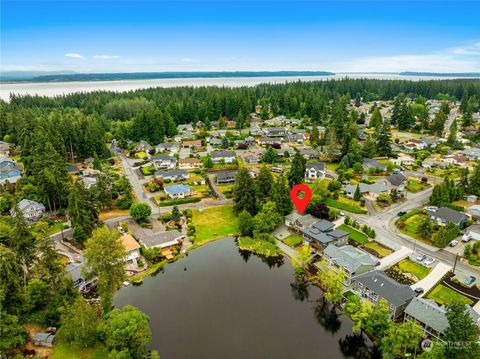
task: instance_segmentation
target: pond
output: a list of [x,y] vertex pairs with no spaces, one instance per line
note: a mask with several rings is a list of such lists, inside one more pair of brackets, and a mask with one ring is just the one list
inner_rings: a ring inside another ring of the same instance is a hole
[[295,279],[292,266],[288,261],[264,259],[238,249],[233,238],[226,238],[209,244],[190,252],[187,257],[167,266],[154,277],[146,278],[141,286],[130,286],[122,288],[115,297],[115,305],[119,307],[129,304],[136,306],[150,316],[153,336],[152,349],[157,349],[162,359],[183,358],[243,358],[303,358],[344,358],[353,357],[370,358],[367,338],[352,334],[352,324],[348,318],[336,314],[335,310],[321,299],[321,292],[317,287],[307,286],[301,279]]

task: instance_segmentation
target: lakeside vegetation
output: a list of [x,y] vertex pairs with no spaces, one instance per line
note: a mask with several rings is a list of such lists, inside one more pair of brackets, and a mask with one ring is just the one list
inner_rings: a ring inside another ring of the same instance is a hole
[[237,242],[240,249],[252,252],[259,255],[267,257],[275,257],[279,256],[282,252],[275,242],[274,239],[269,236],[253,237],[255,238],[243,236],[238,238]]

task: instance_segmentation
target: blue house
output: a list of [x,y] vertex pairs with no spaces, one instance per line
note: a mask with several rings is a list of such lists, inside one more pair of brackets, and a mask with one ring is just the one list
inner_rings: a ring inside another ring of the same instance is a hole
[[178,185],[165,186],[164,189],[165,193],[172,199],[184,198],[189,196],[193,193],[192,192],[189,185],[183,184],[176,184]]

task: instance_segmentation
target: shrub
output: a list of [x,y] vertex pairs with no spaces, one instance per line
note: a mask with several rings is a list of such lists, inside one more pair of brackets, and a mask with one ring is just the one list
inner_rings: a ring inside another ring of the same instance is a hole
[[183,198],[185,199],[180,199],[168,201],[164,201],[159,204],[159,206],[163,207],[167,206],[171,206],[176,205],[188,203],[193,203],[201,201],[201,199],[199,198]]
[[164,214],[159,216],[160,218],[158,219],[160,219],[164,222],[169,222],[171,219],[171,213],[166,213]]

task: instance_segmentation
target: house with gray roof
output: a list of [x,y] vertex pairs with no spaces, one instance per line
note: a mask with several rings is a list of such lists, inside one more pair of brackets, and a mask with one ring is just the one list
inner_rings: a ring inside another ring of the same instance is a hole
[[134,237],[136,238],[138,242],[148,249],[157,247],[161,248],[165,248],[173,246],[180,244],[180,242],[185,236],[177,230],[168,231],[164,232],[154,232],[148,229],[139,229],[134,233]]
[[158,156],[153,156],[151,160],[155,168],[168,168],[172,169],[176,167],[177,159],[176,157],[169,155],[156,155]]
[[216,150],[211,152],[211,158],[214,163],[219,163],[223,161],[225,163],[233,163],[236,157],[236,152],[232,150]]
[[386,170],[387,166],[384,164],[374,159],[366,158],[364,158],[362,164],[363,168],[367,171],[371,169],[377,169]]
[[[137,143],[135,148],[136,148],[137,151],[142,151],[146,152],[150,151],[153,147],[147,142],[143,140],[142,140]],[[93,158],[92,161],[93,163]]]
[[461,228],[463,228],[466,226],[466,222],[471,218],[464,213],[462,213],[447,207],[440,207],[437,211],[429,213],[429,217],[436,222],[441,225],[445,225],[449,223],[453,223],[457,225]]
[[182,132],[193,131],[194,129],[192,125],[193,124],[179,124],[181,125],[177,125],[177,131]]
[[[380,193],[390,193],[390,188],[385,181],[378,181],[372,184],[360,183],[358,184],[361,194],[366,196],[370,196],[374,198],[378,197]],[[353,198],[357,187],[357,185],[348,184],[342,186],[342,190],[348,198]]]
[[326,170],[325,163],[321,162],[315,162],[313,163],[308,163],[306,164],[305,177],[305,181],[308,182],[313,182],[317,179],[324,179],[326,175]]
[[303,215],[295,211],[290,214],[286,216],[285,217],[285,225],[290,228],[298,231],[298,230],[309,227],[315,224],[318,220],[319,219],[309,214]]
[[[415,322],[421,326],[424,332],[424,337],[434,337],[442,341],[446,330],[449,326],[448,320],[446,314],[446,309],[444,305],[440,306],[434,301],[430,299],[414,297],[406,307],[404,311],[405,314],[404,321],[410,320]],[[465,305],[469,315],[474,323],[478,326],[480,315],[469,306]]]
[[183,170],[175,169],[171,169],[173,170],[164,170],[156,171],[154,174],[154,178],[160,178],[164,180],[167,179],[167,180],[176,181],[181,181],[185,180],[189,178],[189,174],[187,171]]
[[301,232],[306,242],[316,249],[322,250],[330,244],[333,244],[337,246],[341,246],[348,243],[348,233],[344,231],[340,230],[334,230],[334,224],[331,222],[323,219],[306,228],[300,228],[300,232]]
[[272,127],[268,128],[265,128],[264,131],[265,135],[269,137],[281,137],[285,136],[286,132],[285,128],[281,127]]
[[[26,199],[22,199],[18,204],[18,210],[22,213],[24,218],[28,221],[32,222],[36,221],[42,217],[45,213],[45,206],[41,203],[32,200]],[[11,216],[14,217],[15,215],[15,210],[13,207],[10,211]]]
[[406,177],[401,173],[395,173],[385,177],[385,179],[390,185],[392,187],[396,189],[400,192],[403,192],[408,181]]
[[228,171],[224,172],[220,172],[216,173],[216,183],[217,185],[230,184],[235,182],[236,176],[237,173],[234,171]]
[[0,184],[4,184],[8,181],[9,183],[14,184],[20,179],[23,171],[16,161],[8,157],[0,156]]
[[375,269],[376,266],[380,264],[379,260],[368,253],[360,249],[350,245],[347,245],[340,247],[330,244],[323,250],[323,257],[328,263],[330,268],[341,268],[344,270],[346,278],[344,284],[347,286],[351,284],[353,279],[361,274],[369,272]]
[[467,156],[470,160],[475,161],[479,159],[480,159],[480,148],[476,147],[472,147],[470,148],[466,148],[460,152]]
[[165,153],[165,152],[174,154],[179,153],[180,149],[180,144],[177,142],[168,142],[164,143],[161,143],[156,146],[156,152],[159,153]]
[[376,270],[368,273],[363,274],[355,278],[353,282],[353,290],[363,298],[373,303],[377,303],[380,299],[384,299],[388,302],[390,314],[393,319],[398,318],[403,312],[406,307],[415,296],[415,292],[407,285],[400,284],[386,275],[383,271]]

